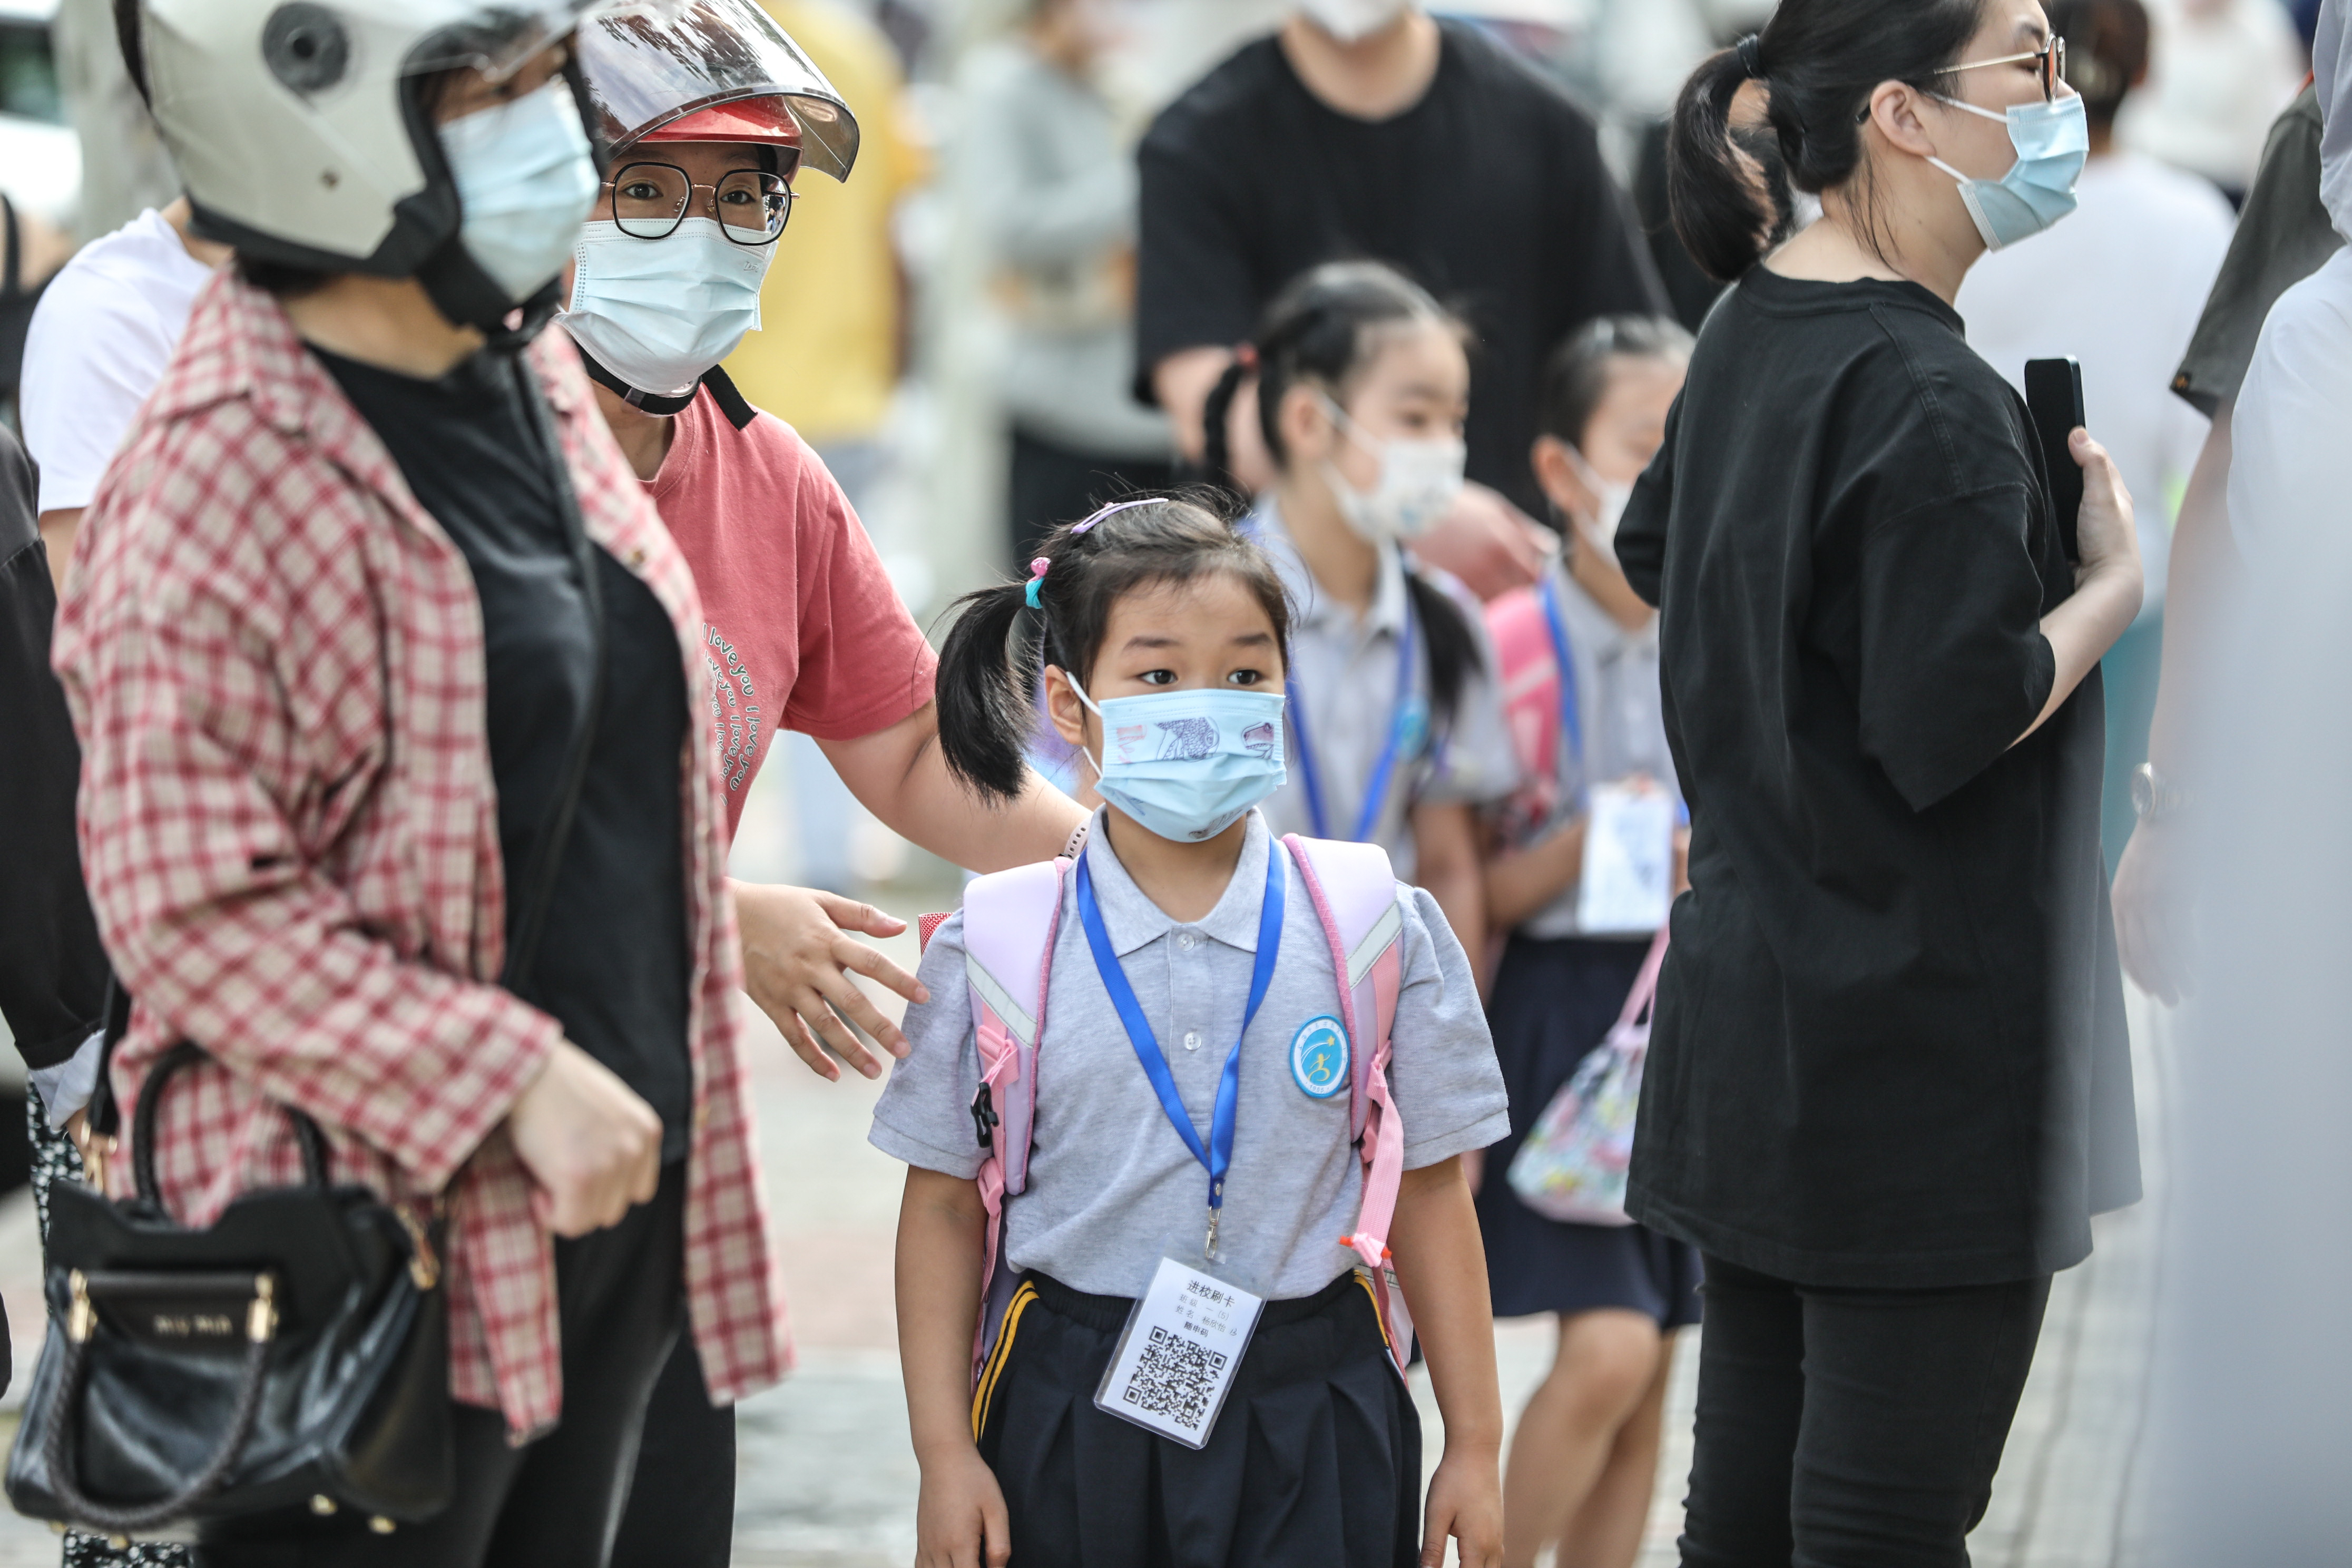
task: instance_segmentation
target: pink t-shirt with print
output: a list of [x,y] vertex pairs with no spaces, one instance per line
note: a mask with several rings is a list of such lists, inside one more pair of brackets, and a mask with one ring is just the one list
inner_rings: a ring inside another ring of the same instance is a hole
[[705,614],[705,652],[713,678],[713,724],[718,735],[731,838],[751,784],[779,726],[823,739],[848,739],[888,729],[931,700],[936,658],[888,580],[870,541],[833,477],[791,426],[760,411],[739,431],[706,388],[677,416],[672,446],[648,491],[695,574]]

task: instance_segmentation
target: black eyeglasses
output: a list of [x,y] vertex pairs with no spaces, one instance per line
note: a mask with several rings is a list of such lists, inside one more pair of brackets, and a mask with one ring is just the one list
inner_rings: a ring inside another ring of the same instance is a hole
[[2043,49],[1988,59],[1965,62],[1947,68],[1947,74],[2032,61],[2035,63],[2045,102],[2055,100],[2060,84],[2065,81],[2066,43],[2063,37],[2053,37]]
[[698,184],[681,167],[665,163],[641,162],[622,166],[607,183],[611,216],[624,234],[654,241],[669,237],[690,214],[696,192],[709,192],[709,210],[730,241],[751,248],[772,244],[785,229],[793,203],[793,190],[782,176],[766,171],[748,169],[729,171],[713,184]]

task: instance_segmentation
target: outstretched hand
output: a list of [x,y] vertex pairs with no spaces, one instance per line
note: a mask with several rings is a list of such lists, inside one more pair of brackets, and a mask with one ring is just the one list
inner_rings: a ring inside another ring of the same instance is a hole
[[857,985],[852,975],[864,975],[914,1004],[930,997],[917,978],[851,933],[887,938],[905,931],[906,922],[864,903],[815,889],[732,883],[737,905],[745,989],[811,1069],[830,1081],[841,1077],[835,1056],[869,1079],[879,1077],[883,1064],[856,1035],[860,1028],[893,1058],[903,1058],[909,1048],[904,1035]]

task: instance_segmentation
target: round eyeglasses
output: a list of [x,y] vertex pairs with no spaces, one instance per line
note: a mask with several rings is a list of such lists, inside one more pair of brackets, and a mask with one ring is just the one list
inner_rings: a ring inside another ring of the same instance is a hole
[[793,190],[782,176],[766,171],[745,169],[730,170],[711,185],[694,183],[683,168],[665,163],[637,161],[617,169],[608,182],[610,216],[624,234],[653,241],[669,237],[691,213],[697,192],[708,193],[709,209],[730,241],[751,248],[774,243],[787,225],[793,203]]

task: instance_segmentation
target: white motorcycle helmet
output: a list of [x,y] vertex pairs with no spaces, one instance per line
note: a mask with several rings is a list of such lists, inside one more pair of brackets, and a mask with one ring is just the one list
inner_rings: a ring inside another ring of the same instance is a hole
[[[417,278],[445,317],[494,332],[503,330],[517,305],[458,243],[461,204],[421,88],[436,73],[464,67],[501,78],[570,33],[593,0],[141,0],[140,47],[155,119],[187,189],[197,236],[230,245],[247,258],[323,271]],[[551,313],[558,287],[552,282],[522,306],[532,328]],[[568,68],[592,144],[596,135],[574,65]]]

